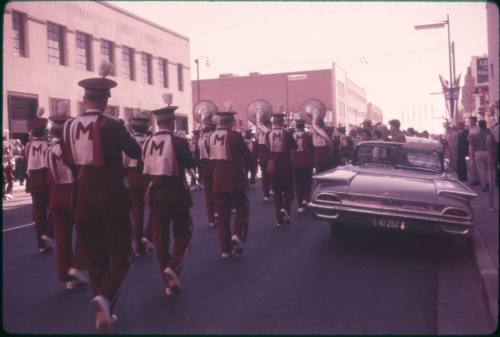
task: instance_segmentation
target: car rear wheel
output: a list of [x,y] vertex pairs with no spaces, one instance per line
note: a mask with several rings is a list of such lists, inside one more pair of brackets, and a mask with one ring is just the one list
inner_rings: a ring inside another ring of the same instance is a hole
[[333,238],[334,237],[341,235],[344,231],[344,226],[342,223],[336,222],[331,222],[330,225],[330,234]]

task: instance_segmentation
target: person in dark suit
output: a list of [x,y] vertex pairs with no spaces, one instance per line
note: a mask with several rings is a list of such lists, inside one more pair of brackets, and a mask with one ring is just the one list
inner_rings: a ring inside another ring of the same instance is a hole
[[[175,112],[177,106],[170,106],[173,96],[167,95],[167,107],[151,111],[156,116],[158,131],[146,140],[143,147],[144,174],[150,177],[150,186],[146,192],[146,198],[149,202],[151,209],[151,215],[153,227],[153,237],[157,260],[165,287],[165,295],[172,295],[180,292],[181,286],[179,278],[185,257],[190,247],[193,230],[193,226],[190,209],[193,205],[190,192],[188,188],[185,174],[187,169],[193,169],[195,165],[188,141],[184,138],[174,134],[176,117]],[[172,223],[174,240],[173,248],[170,253],[170,223]]]
[[[249,203],[246,193],[248,182],[246,175],[246,170],[252,167],[255,161],[246,144],[241,133],[234,131],[234,116],[237,112],[232,111],[232,104],[226,102],[226,111],[217,112],[218,123],[217,128],[210,136],[209,145],[210,158],[213,163],[213,192],[218,223],[221,258],[228,258],[234,253],[239,255],[243,254],[243,243],[247,238],[249,222]],[[232,231],[230,227],[232,206],[237,211]]]
[[465,127],[465,123],[461,121],[457,123],[458,136],[457,153],[457,173],[459,180],[463,181],[467,181],[467,168],[466,157],[469,153],[468,131]]
[[284,121],[286,116],[283,112],[272,113],[272,128],[266,137],[266,142],[270,150],[270,160],[271,164],[268,164],[268,170],[271,174],[272,187],[274,192],[274,199],[276,215],[276,226],[281,226],[285,223],[290,223],[291,204],[293,200],[293,174],[291,156],[290,152],[297,149],[297,144],[293,137],[292,133],[284,128]]
[[111,72],[109,68],[101,65],[100,74],[104,77],[81,80],[78,84],[86,90],[83,99],[85,110],[80,116],[65,123],[63,137],[67,162],[76,166],[78,174],[75,221],[84,251],[86,265],[89,271],[90,283],[94,297],[90,304],[96,315],[96,328],[102,332],[112,332],[113,321],[111,312],[121,285],[130,267],[132,251],[131,246],[131,224],[129,214],[131,204],[129,195],[125,186],[122,162],[122,152],[134,160],[141,156],[141,147],[119,121],[104,115],[110,95],[110,89],[116,86],[117,82],[104,78]]

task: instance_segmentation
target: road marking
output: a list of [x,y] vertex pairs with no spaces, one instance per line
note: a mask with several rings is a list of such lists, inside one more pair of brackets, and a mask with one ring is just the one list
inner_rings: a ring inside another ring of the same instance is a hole
[[13,227],[11,228],[5,229],[4,228],[3,233],[19,229],[28,227],[33,226],[34,226],[34,223],[31,223],[23,225]]

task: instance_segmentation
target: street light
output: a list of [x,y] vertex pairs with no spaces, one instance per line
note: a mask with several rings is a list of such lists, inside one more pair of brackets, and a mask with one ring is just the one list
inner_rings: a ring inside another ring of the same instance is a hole
[[196,63],[197,73],[197,104],[200,100],[200,91],[199,72],[199,62],[201,58],[205,58],[206,60],[206,66],[209,67],[209,60],[207,56],[199,56],[193,61]]
[[413,27],[417,30],[431,29],[438,28],[443,28],[446,24],[448,31],[448,41],[449,75],[449,95],[444,95],[450,97],[445,97],[445,99],[448,98],[450,107],[450,117],[453,118],[454,116],[454,109],[455,111],[454,100],[455,98],[453,85],[455,76],[454,71],[454,59],[452,63],[452,52],[454,57],[454,42],[453,45],[450,41],[450,25],[449,14],[447,14],[447,19],[442,21],[437,22],[428,24],[416,25]]

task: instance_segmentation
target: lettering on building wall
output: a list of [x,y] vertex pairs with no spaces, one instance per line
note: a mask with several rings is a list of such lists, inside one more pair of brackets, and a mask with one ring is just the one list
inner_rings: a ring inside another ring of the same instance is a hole
[[[92,21],[99,24],[110,27],[113,27],[113,23],[111,19],[107,17],[97,14],[87,9],[70,3],[67,7],[70,13],[78,16],[83,19]],[[152,44],[157,45],[163,45],[163,41],[152,34],[147,32],[137,30],[132,26],[121,22],[117,22],[114,26],[117,31],[123,34],[131,36],[147,41]]]

